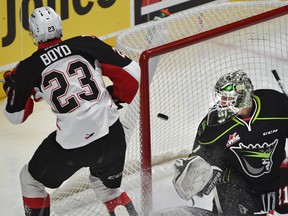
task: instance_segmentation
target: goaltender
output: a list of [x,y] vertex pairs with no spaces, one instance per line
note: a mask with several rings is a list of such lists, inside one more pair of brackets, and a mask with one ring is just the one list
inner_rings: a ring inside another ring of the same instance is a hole
[[[175,164],[176,172],[173,182],[176,190],[181,198],[188,200],[196,196],[208,195],[212,190],[214,195],[212,213],[204,210],[199,214],[191,215],[225,215],[229,216],[252,215],[264,216],[269,215],[288,215],[288,164],[286,160],[285,143],[288,136],[288,96],[273,89],[262,89],[254,91],[252,82],[244,71],[239,70],[222,76],[215,85],[215,104],[200,124],[190,158],[178,159]],[[190,207],[190,213],[201,211],[195,207]]]

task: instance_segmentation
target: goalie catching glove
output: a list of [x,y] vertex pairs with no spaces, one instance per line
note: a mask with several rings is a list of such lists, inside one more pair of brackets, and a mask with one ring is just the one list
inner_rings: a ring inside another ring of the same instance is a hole
[[175,189],[180,197],[185,200],[190,200],[193,196],[198,195],[198,196],[209,195],[212,190],[221,177],[222,171],[220,168],[213,166],[206,162],[202,157],[198,156],[192,156],[191,158],[179,159],[174,163],[175,171],[175,175],[173,180],[173,184]]

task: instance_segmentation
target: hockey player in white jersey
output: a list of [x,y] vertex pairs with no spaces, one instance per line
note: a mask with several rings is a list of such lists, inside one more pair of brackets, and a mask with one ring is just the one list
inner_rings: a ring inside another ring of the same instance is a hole
[[[80,36],[62,41],[62,22],[60,16],[50,7],[35,8],[29,19],[29,31],[38,49],[29,57],[19,63],[12,71],[8,71],[4,74],[5,82],[3,86],[7,96],[4,106],[4,113],[8,120],[15,124],[22,124],[33,111],[33,104],[44,99],[51,107],[52,112],[56,115],[57,119],[56,125],[58,129],[53,132],[39,145],[32,158],[21,170],[20,177],[25,213],[28,216],[48,216],[50,212],[50,203],[49,194],[45,191],[45,187],[52,188],[57,188],[78,170],[83,167],[90,167],[90,181],[97,197],[105,204],[110,215],[115,215],[114,210],[119,205],[124,206],[130,215],[136,216],[137,213],[129,197],[121,188],[122,173],[125,159],[126,143],[123,128],[119,120],[119,113],[120,103],[131,103],[138,89],[140,77],[140,68],[138,64],[94,36]],[[107,76],[114,84],[106,89],[102,76]],[[45,124],[43,121],[38,124]]]

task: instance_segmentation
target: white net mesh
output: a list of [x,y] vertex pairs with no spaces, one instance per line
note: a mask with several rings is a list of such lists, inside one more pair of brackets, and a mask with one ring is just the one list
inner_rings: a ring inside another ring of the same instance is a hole
[[[207,112],[212,102],[212,90],[217,79],[225,73],[235,70],[242,69],[248,73],[256,89],[261,88],[272,88],[280,90],[270,71],[275,68],[284,82],[288,84],[288,57],[287,30],[288,16],[283,16],[278,18],[236,31],[199,43],[169,52],[149,60],[151,137],[152,163],[156,164],[189,154],[193,146],[194,138],[198,124]],[[138,61],[141,53],[145,50],[174,41],[212,29],[283,6],[284,2],[248,2],[243,3],[224,3],[213,5],[207,5],[182,12],[158,21],[154,21],[132,28],[117,37],[117,49],[124,53],[131,58]],[[95,197],[88,182],[88,169],[83,169],[78,172],[62,187],[51,194],[52,206],[53,215],[107,215],[105,208]],[[140,162],[141,158],[139,120],[139,93],[132,103],[121,111],[121,119],[125,129],[128,148],[123,181],[123,187],[132,199],[137,209],[141,212]],[[154,167],[152,173],[160,175],[165,171]],[[164,120],[157,117],[158,113],[162,113],[168,116],[168,120]]]

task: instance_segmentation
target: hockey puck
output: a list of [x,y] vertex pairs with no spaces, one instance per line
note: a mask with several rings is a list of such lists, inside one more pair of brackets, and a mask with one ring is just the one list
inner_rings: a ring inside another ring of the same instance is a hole
[[160,113],[158,113],[157,117],[163,120],[168,120],[169,117],[167,115]]

